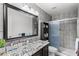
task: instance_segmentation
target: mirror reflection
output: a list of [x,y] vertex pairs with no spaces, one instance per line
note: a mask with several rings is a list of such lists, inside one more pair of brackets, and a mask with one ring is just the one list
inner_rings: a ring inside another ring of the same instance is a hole
[[24,36],[37,35],[38,33],[38,24],[37,17],[28,13],[25,13],[21,11],[15,10],[17,9],[9,8],[10,7],[7,8],[8,12],[8,38],[22,37]]

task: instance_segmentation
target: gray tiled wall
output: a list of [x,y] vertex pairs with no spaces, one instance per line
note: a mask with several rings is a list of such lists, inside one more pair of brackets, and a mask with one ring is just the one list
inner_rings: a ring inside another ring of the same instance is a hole
[[79,38],[79,3],[78,5],[78,15],[77,26],[77,38]]
[[73,20],[69,20],[61,21],[60,24],[60,38],[61,42],[60,40],[61,44],[60,42],[61,47],[67,48],[70,49],[74,49],[75,47],[75,42],[77,35],[77,20],[75,19]]

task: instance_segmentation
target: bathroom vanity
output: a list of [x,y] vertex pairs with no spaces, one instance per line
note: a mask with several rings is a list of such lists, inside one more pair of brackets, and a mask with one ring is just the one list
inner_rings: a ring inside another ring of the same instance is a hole
[[31,56],[48,56],[48,44],[45,46],[34,54]]
[[4,53],[0,54],[4,56],[4,55],[7,56],[47,56],[48,54],[48,46],[49,42],[47,41],[43,41],[39,39],[35,38],[36,39],[31,38],[33,39],[27,39],[35,36],[38,36],[38,16],[26,11],[27,10],[24,10],[15,6],[5,3],[3,6],[3,21],[4,19],[3,24],[3,38],[7,40],[5,41],[8,41],[5,47],[4,48],[5,52],[4,50]]
[[44,41],[37,39],[29,39],[31,40],[23,39],[25,40],[21,40],[17,42],[17,41],[10,43],[12,44],[7,44],[7,45],[4,49],[6,48],[5,52],[2,53],[2,56],[48,56],[48,46],[49,42],[48,41]]

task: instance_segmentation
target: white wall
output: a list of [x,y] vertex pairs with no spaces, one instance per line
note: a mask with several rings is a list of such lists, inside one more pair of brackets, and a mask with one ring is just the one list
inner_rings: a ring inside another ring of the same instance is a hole
[[4,4],[0,3],[0,38],[3,38],[3,5]]

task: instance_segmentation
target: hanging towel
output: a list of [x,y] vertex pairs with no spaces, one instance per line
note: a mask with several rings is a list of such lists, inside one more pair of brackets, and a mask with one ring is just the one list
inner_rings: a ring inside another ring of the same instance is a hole
[[75,44],[75,53],[79,48],[79,38],[77,38]]

